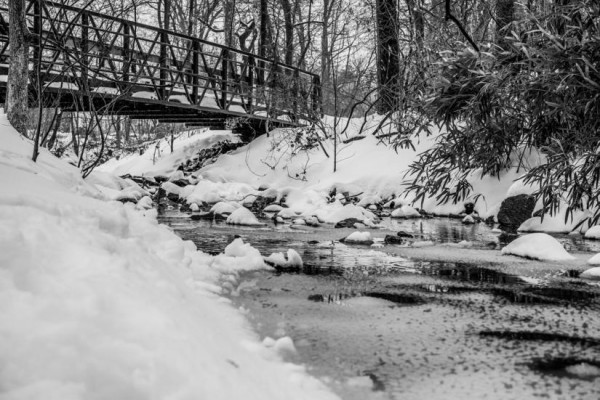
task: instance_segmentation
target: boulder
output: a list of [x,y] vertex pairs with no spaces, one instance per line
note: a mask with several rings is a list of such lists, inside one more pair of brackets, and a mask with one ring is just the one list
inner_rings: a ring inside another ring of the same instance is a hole
[[177,194],[173,193],[168,193],[166,197],[171,201],[175,202],[179,202],[180,201],[180,197]]
[[189,185],[190,185],[190,183],[188,179],[182,178],[183,179],[179,179],[171,181],[174,184],[180,187],[185,187]]
[[354,228],[355,223],[363,223],[363,221],[356,218],[348,218],[338,222],[335,224],[335,228]]
[[398,231],[396,235],[402,238],[412,238],[415,236],[411,234],[404,231]]
[[474,211],[475,204],[471,202],[468,202],[464,203],[464,213],[468,215],[472,214]]
[[387,244],[402,244],[403,240],[400,236],[388,235],[386,235],[384,239],[384,243]]
[[516,231],[519,226],[528,219],[531,218],[535,205],[535,198],[530,195],[523,194],[506,198],[502,203],[497,217],[499,223],[502,229],[512,231]]

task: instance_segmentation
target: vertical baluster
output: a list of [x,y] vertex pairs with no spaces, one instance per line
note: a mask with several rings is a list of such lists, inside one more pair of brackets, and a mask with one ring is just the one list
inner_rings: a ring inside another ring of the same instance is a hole
[[160,35],[161,44],[160,49],[160,89],[159,98],[163,100],[167,100],[167,90],[168,70],[170,67],[168,57],[167,47],[168,43],[168,32],[170,24],[170,0],[163,0],[163,6],[164,10],[163,19],[163,29]]
[[248,87],[248,91],[247,112],[252,114],[253,108],[253,103],[254,85],[255,63],[255,59],[254,55],[250,55],[248,61],[247,83]]
[[89,62],[89,15],[87,11],[84,11],[81,15],[81,50],[82,54],[81,59],[81,70],[82,90],[86,93],[88,92],[89,84],[88,78]]
[[225,48],[222,51],[223,56],[222,60],[221,77],[221,92],[222,90],[221,107],[223,109],[227,109],[227,101],[228,79],[229,53],[229,49]]
[[129,82],[130,78],[131,53],[130,32],[129,24],[124,22],[123,25],[123,50],[122,59],[123,57],[122,66],[122,78],[123,84],[121,90],[122,93],[128,92],[130,88]]
[[35,80],[36,90],[37,91],[41,92],[42,88],[41,64],[42,60],[42,38],[40,34],[42,31],[41,9],[39,0],[33,0],[33,9],[34,15],[33,28],[34,36],[33,65],[34,71],[36,71],[39,76],[36,76]]
[[197,40],[193,40],[192,45],[192,100],[193,104],[198,104],[199,98],[198,100],[199,89],[198,84],[199,86],[199,60],[200,44]]

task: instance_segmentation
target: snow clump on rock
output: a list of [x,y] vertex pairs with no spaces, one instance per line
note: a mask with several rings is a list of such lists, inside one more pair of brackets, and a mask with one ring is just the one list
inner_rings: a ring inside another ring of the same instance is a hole
[[259,221],[253,213],[244,207],[240,207],[234,211],[230,214],[226,221],[227,224],[239,225],[252,226],[261,226],[266,225]]
[[536,259],[544,261],[569,261],[576,258],[567,252],[558,240],[547,234],[543,233],[532,233],[518,238],[502,249],[502,254],[507,255],[514,255],[527,258]]

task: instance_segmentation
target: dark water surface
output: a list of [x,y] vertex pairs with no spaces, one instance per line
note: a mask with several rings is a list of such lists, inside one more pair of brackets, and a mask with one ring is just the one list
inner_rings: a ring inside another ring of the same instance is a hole
[[[504,274],[500,265],[412,261],[365,246],[346,246],[336,241],[354,230],[326,228],[291,229],[289,225],[245,228],[204,221],[191,221],[187,215],[168,210],[160,216],[161,222],[170,225],[182,238],[194,241],[199,248],[210,253],[219,253],[237,234],[266,255],[292,248],[299,252],[306,264],[302,270],[290,272],[257,272],[245,274],[235,304],[247,310],[249,319],[260,336],[275,338],[291,336],[298,353],[286,356],[293,361],[305,364],[311,373],[323,379],[345,399],[600,399],[600,287],[573,277],[555,278],[535,284],[528,277]],[[475,248],[488,249],[499,235],[483,224],[464,226],[457,220],[441,219],[404,221],[387,219],[372,235],[379,237],[401,230],[413,235],[415,240],[433,240],[437,242],[470,241]],[[598,244],[569,236],[559,236],[564,245],[593,251]]]

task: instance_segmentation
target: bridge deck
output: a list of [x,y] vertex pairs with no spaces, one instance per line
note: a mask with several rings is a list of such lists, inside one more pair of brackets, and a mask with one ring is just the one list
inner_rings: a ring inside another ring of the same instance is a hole
[[[263,127],[266,121],[275,126],[299,126],[318,118],[321,109],[319,76],[248,53],[167,30],[90,11],[51,2],[40,2],[33,0],[28,5],[28,22],[35,39],[31,46],[30,83],[38,82],[33,72],[40,65],[44,107],[60,107],[68,111],[97,111],[104,114],[118,114],[129,115],[133,118],[154,118],[167,122],[182,122],[196,125],[222,123],[228,119],[238,118],[255,127]],[[8,10],[0,7],[0,100],[4,101],[9,58],[8,23]],[[35,94],[39,90],[35,84],[30,84],[31,89]]]

